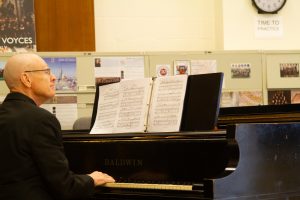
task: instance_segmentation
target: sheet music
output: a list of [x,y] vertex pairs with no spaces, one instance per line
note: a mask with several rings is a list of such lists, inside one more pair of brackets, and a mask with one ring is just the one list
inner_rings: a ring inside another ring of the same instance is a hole
[[152,93],[152,97],[149,114],[147,132],[174,132],[180,130],[180,126],[183,108],[185,94],[186,90],[187,80],[187,75],[180,75],[182,76],[177,76],[159,77],[155,80]]
[[118,110],[120,93],[119,92],[120,83],[113,83],[115,84],[103,85],[105,86],[100,86],[99,90],[99,94],[98,105],[97,113],[94,125],[90,133],[92,134],[109,133],[113,132],[114,126],[116,119]]
[[93,127],[90,134],[112,133],[135,132],[144,132],[146,124],[146,119],[152,84],[152,78],[144,78],[142,79],[128,80],[124,80],[118,83],[100,86],[97,114],[95,122]]
[[144,79],[125,80],[121,82],[120,91],[121,95],[120,96],[120,108],[118,112],[118,118],[115,126],[116,128],[114,132],[144,132],[145,130],[147,115],[148,106],[151,92],[152,84],[152,78],[142,78]]

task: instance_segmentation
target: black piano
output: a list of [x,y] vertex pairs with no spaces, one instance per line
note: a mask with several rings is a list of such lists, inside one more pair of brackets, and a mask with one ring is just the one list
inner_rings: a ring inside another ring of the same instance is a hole
[[300,122],[300,104],[283,104],[281,105],[267,105],[253,106],[231,107],[226,107],[220,108],[218,118],[218,123],[217,121],[218,128],[223,129],[229,124],[244,123],[275,123],[296,122]]
[[300,124],[296,123],[248,123],[242,124],[228,125],[225,130],[193,132],[167,133],[143,133],[121,134],[93,135],[81,133],[68,133],[63,135],[66,154],[69,160],[71,170],[77,173],[89,173],[95,170],[100,170],[111,175],[116,179],[116,183],[108,184],[102,187],[97,187],[95,195],[90,199],[120,199],[124,200],[135,199],[231,199],[239,200],[266,199],[278,199],[291,200],[300,199]]

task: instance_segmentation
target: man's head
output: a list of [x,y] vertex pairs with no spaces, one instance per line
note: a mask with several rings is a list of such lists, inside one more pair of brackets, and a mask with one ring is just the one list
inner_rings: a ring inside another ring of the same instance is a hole
[[45,61],[39,56],[30,52],[25,54],[17,54],[9,58],[5,66],[3,75],[6,83],[11,92],[19,92],[24,94],[28,96],[34,100],[37,105],[40,105],[55,95],[55,82],[56,78],[51,72]]

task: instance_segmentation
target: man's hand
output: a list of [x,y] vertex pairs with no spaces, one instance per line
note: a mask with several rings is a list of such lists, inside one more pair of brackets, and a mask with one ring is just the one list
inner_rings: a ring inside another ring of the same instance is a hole
[[114,178],[113,178],[110,176],[104,173],[97,171],[92,172],[91,174],[87,174],[94,180],[94,184],[95,186],[104,185],[105,183],[114,182],[115,182]]

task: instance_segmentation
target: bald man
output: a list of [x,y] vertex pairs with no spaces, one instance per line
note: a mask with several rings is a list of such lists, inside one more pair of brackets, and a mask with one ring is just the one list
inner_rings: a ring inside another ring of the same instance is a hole
[[59,123],[55,116],[49,112],[39,107],[43,103],[55,95],[55,82],[56,78],[51,72],[44,60],[36,54],[17,54],[8,59],[4,69],[4,79],[10,91],[0,108],[0,200],[51,200],[81,198],[86,198],[93,194],[94,187],[109,182],[115,182],[112,177],[104,173],[96,171],[86,175],[73,174],[69,169],[68,162],[65,156],[61,136],[61,128]]

